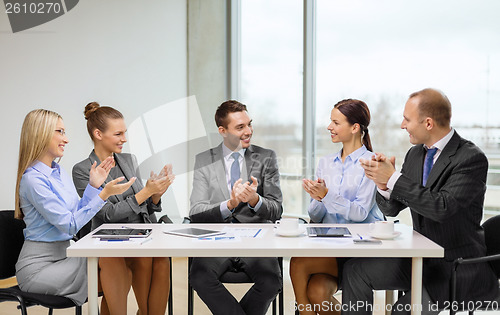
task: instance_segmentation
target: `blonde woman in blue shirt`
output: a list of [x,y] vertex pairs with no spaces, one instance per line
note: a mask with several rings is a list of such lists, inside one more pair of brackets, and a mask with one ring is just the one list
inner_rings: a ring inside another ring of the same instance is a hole
[[66,250],[70,240],[101,208],[109,196],[121,193],[129,188],[136,179],[132,179],[126,184],[117,184],[125,178],[119,178],[108,183],[103,189],[99,188],[107,177],[113,162],[112,157],[97,167],[95,163],[90,170],[90,178],[83,196],[80,200],[70,177],[54,160],[62,157],[68,140],[65,134],[65,128],[62,118],[56,112],[39,109],[29,112],[25,118],[21,132],[15,203],[15,217],[24,220],[26,224],[24,231],[25,240],[16,265],[16,277],[21,290],[28,292],[50,294],[70,298],[78,305],[82,305],[87,297],[86,258],[66,257]]
[[[360,158],[371,159],[373,154],[368,129],[370,121],[370,113],[366,104],[360,100],[346,99],[337,103],[331,111],[331,122],[327,128],[331,135],[331,142],[336,143],[342,143],[343,147],[339,152],[321,158],[318,165],[316,180],[303,179],[303,188],[311,197],[311,201],[308,211],[312,222],[319,223],[366,223],[383,220],[383,216],[376,204],[375,199],[376,187],[373,181],[368,179],[358,161]],[[290,264],[290,273],[298,309],[301,314],[340,314],[340,303],[332,296],[338,289],[340,282],[341,268],[346,259],[334,258],[305,258],[293,257]]]

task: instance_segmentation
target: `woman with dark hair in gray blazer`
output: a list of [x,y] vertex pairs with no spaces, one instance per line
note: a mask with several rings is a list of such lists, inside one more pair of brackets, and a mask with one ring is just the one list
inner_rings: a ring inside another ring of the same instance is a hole
[[[124,258],[100,258],[99,262],[101,281],[104,297],[102,305],[102,314],[126,314],[127,296],[132,285],[139,308],[138,314],[164,314],[167,304],[170,280],[169,265],[169,259],[165,257],[128,257]],[[127,178],[135,176],[140,179],[136,159],[132,154],[122,153],[123,144],[127,141],[125,134],[126,128],[122,113],[111,107],[101,107],[98,103],[94,102],[87,105],[84,112],[90,137],[94,143],[94,149],[90,154],[88,158],[75,165],[73,169],[73,180],[80,195],[88,181],[90,166],[95,162],[99,163],[109,156],[113,155],[115,163],[109,174],[108,180],[123,176]],[[104,223],[157,223],[155,212],[161,212],[161,198],[175,178],[172,173],[172,165],[167,165],[162,168],[159,175],[152,174],[144,187],[141,180],[137,180],[131,188],[124,193],[110,198],[92,220],[92,230]],[[125,270],[130,277],[124,278],[116,277],[117,270]]]

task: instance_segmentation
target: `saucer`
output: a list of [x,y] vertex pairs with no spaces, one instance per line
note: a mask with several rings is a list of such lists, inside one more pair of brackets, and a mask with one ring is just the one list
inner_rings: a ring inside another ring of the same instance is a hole
[[388,240],[389,239],[393,239],[397,237],[402,233],[398,231],[395,231],[391,234],[382,234],[370,233],[370,236],[373,238],[380,239],[384,239]]
[[275,228],[274,231],[275,234],[280,236],[289,237],[294,237],[299,236],[305,233],[306,232],[306,228],[303,226],[299,226],[299,228],[294,230],[281,231],[279,228]]

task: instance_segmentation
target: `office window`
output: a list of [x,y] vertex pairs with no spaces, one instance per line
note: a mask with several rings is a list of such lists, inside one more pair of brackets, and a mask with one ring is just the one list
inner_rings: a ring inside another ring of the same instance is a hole
[[500,9],[500,3],[493,1],[466,2],[462,1],[363,1],[317,0],[317,127],[317,156],[340,149],[331,144],[325,128],[329,120],[330,111],[336,102],[345,98],[358,98],[364,100],[371,109],[372,123],[369,129],[374,150],[396,156],[399,165],[410,145],[407,132],[399,129],[404,105],[410,93],[428,87],[440,88],[449,98],[452,104],[452,125],[462,137],[472,140],[487,154],[490,164],[488,179],[488,188],[485,205],[486,209],[500,210],[499,190],[500,186],[500,115],[494,114],[500,107],[500,41],[496,40],[500,30],[500,21],[495,13]]
[[[500,115],[495,114],[500,107],[500,43],[497,39],[500,29],[500,22],[496,14],[500,8],[500,2],[493,0],[470,2],[449,0],[436,2],[431,0],[417,1],[384,0],[380,1],[360,0],[356,1],[316,0],[316,7],[316,153],[316,159],[339,150],[342,146],[332,144],[326,127],[334,104],[345,98],[357,98],[366,102],[371,110],[372,122],[369,129],[374,150],[395,156],[399,167],[410,144],[407,133],[399,128],[405,103],[410,93],[428,87],[440,88],[449,98],[453,107],[452,125],[462,137],[472,140],[485,152],[489,159],[488,186],[485,203],[486,212],[500,211]],[[270,1],[266,2],[242,0],[242,96],[251,106],[257,124],[255,142],[276,149],[281,162],[282,172],[300,175],[302,163],[290,168],[284,161],[301,154],[302,128],[302,49],[302,20],[303,1]],[[300,195],[300,182],[296,179],[290,192],[284,189],[285,204],[300,204],[295,198]],[[293,212],[307,214],[306,209],[298,205]],[[278,140],[280,134],[286,135],[287,142]]]
[[248,106],[249,114],[253,120],[254,128],[253,143],[260,146],[274,150],[277,154],[281,179],[281,186],[284,198],[284,212],[302,214],[302,195],[300,182],[302,169],[302,33],[302,0],[276,0],[270,1],[264,0],[242,0],[241,5],[241,27],[242,31],[241,52],[241,101]]

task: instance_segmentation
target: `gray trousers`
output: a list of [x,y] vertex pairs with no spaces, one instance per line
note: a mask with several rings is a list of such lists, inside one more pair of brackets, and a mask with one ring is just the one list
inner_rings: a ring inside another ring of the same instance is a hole
[[[342,303],[342,315],[361,314],[372,314],[374,309],[373,300],[373,290],[397,290],[404,291],[405,295],[398,300],[392,307],[392,314],[399,315],[409,315],[412,309],[411,300],[411,259],[405,258],[352,258],[344,265],[343,274]],[[422,314],[433,315],[439,313],[427,291],[424,287],[422,294]]]

